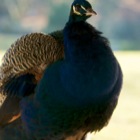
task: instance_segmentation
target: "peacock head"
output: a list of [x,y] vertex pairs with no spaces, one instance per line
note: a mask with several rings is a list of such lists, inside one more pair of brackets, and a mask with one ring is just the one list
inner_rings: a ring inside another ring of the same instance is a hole
[[70,15],[70,19],[74,20],[75,21],[84,21],[93,15],[97,15],[97,14],[92,8],[91,4],[86,0],[74,0],[74,2],[72,3]]

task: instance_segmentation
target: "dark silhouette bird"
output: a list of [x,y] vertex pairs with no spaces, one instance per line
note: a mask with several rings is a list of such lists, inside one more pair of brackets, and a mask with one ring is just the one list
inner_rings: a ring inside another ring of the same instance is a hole
[[60,31],[56,31],[51,33],[47,35],[42,33],[33,33],[25,35],[20,38],[8,49],[3,58],[2,64],[0,68],[0,126],[2,126],[6,124],[11,122],[20,116],[20,112],[19,103],[23,96],[28,96],[32,93],[34,93],[34,90],[38,82],[42,76],[45,68],[52,63],[64,57],[63,33],[62,29]]
[[57,61],[46,68],[45,72],[36,89],[36,92],[33,98],[24,98],[21,103],[21,116],[24,127],[27,134],[31,139],[44,140],[84,140],[87,133],[99,131],[108,124],[110,119],[117,104],[122,85],[122,74],[120,66],[111,49],[107,38],[103,37],[100,31],[96,30],[93,26],[86,22],[86,21],[91,15],[96,14],[91,5],[88,1],[84,0],[75,0],[72,4],[69,19],[64,28],[64,47],[65,59]]

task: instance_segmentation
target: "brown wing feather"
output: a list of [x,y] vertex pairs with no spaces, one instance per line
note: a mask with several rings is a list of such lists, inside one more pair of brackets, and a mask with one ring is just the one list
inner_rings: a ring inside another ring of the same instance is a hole
[[14,97],[10,97],[8,96],[2,97],[1,96],[3,96],[5,95],[3,95],[1,94],[0,98],[1,97],[1,98],[5,99],[1,101],[4,101],[0,103],[2,103],[0,109],[0,126],[4,126],[5,124],[13,122],[15,120],[20,117],[20,110],[19,103],[20,99],[16,97],[12,98]]
[[0,68],[0,83],[2,84],[8,80],[12,77],[21,75],[27,73],[31,73],[36,75],[40,74],[39,75],[43,73],[43,72],[46,67],[47,66],[53,62],[62,58],[63,58],[63,50],[62,46],[58,46],[57,42],[52,36],[43,34],[41,33],[33,33],[31,34],[30,34],[23,36],[19,39],[13,44],[12,43],[11,47],[5,54],[2,60],[2,64]]
[[[0,68],[0,119],[0,126],[4,125],[12,121],[18,117],[20,116],[19,101],[21,100],[17,97],[12,97],[5,93],[3,88],[5,84],[7,84],[14,77],[16,77],[27,74],[31,74],[35,76],[36,82],[38,82],[42,76],[43,73],[45,68],[52,63],[64,57],[64,49],[63,42],[59,38],[55,38],[55,36],[47,35],[46,35],[42,33],[32,33],[21,37],[13,44],[11,46],[7,51],[4,56],[2,60],[2,64]],[[57,35],[62,33],[62,31],[57,31]]]

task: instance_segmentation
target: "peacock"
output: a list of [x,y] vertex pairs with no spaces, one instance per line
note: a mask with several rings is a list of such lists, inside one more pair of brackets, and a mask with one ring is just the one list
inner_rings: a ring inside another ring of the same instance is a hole
[[36,88],[35,93],[32,97],[25,96],[20,103],[21,107],[21,118],[25,132],[30,139],[34,140],[85,140],[87,133],[100,131],[103,127],[107,126],[116,106],[117,106],[119,96],[121,91],[123,78],[121,68],[119,64],[110,47],[110,44],[107,38],[103,37],[101,32],[85,21],[88,20],[87,19],[96,14],[91,5],[87,0],[74,0],[71,6],[70,15],[68,21],[65,26],[63,30],[64,44],[64,52],[65,56],[64,59],[56,61],[50,65],[46,68],[42,77]]
[[34,90],[37,84],[40,80],[44,72],[45,68],[49,66],[52,63],[60,59],[64,59],[64,51],[63,34],[63,30],[59,30],[49,34],[37,33],[33,33],[25,35],[20,38],[13,44],[11,46],[7,51],[4,56],[2,60],[2,63],[0,67],[0,126],[3,126],[9,123],[10,123],[19,117],[20,117],[20,110],[19,103],[22,98],[26,96],[28,96],[32,93],[34,93]]

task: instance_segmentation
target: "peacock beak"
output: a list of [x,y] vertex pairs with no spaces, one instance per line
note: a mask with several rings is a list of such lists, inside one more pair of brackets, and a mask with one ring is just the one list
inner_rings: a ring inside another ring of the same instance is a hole
[[90,8],[85,11],[87,11],[86,14],[88,16],[97,15],[97,13],[91,8]]

